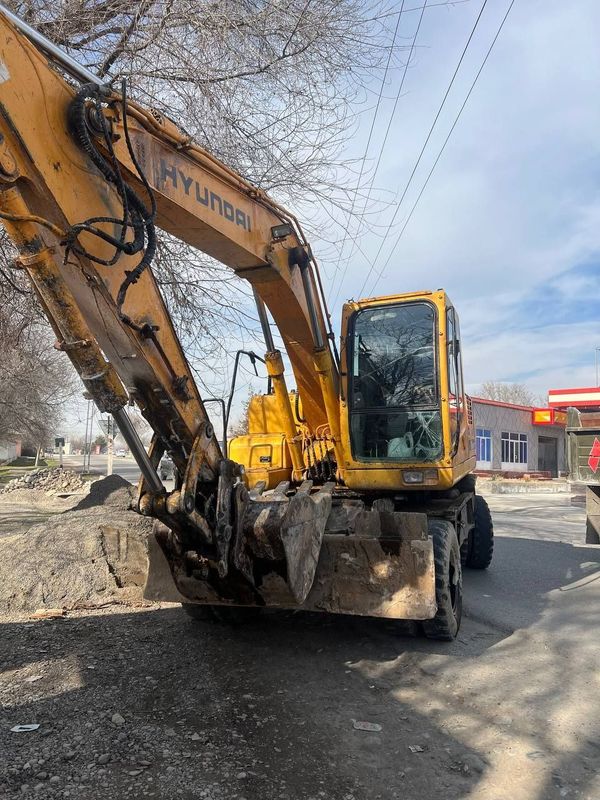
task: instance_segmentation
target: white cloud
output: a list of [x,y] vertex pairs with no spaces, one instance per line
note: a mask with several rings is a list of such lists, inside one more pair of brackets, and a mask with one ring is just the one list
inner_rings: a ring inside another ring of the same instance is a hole
[[[600,326],[593,323],[593,308],[600,296],[600,223],[600,55],[596,35],[600,27],[600,4],[591,0],[575,4],[552,0],[516,4],[428,187],[375,294],[444,286],[461,314],[468,383],[477,384],[489,379],[526,380],[539,393],[552,386],[589,384],[593,377],[594,347],[600,345]],[[471,3],[428,13],[420,41],[429,47],[420,50],[409,77],[377,183],[392,191],[404,185],[481,4]],[[487,8],[455,91],[397,220],[404,221],[509,2]],[[357,295],[365,275],[364,259],[355,253],[344,284],[343,296]],[[380,243],[370,235],[361,244],[372,258]]]

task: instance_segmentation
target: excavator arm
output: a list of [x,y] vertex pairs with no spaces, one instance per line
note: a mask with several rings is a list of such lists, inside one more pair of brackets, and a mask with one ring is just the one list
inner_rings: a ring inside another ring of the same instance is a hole
[[[253,561],[274,554],[296,601],[302,602],[311,584],[330,502],[330,486],[317,497],[300,494],[289,502],[283,494],[270,509],[263,499],[254,515],[239,465],[224,458],[151,268],[158,226],[232,268],[252,285],[267,345],[266,363],[284,423],[296,480],[302,478],[302,457],[280,353],[273,347],[266,307],[270,312],[283,338],[303,405],[307,429],[327,428],[331,448],[341,450],[337,426],[337,367],[332,357],[317,275],[309,248],[295,219],[261,192],[192,141],[163,114],[143,108],[104,85],[69,61],[48,42],[7,12],[0,13],[0,217],[19,252],[15,267],[26,270],[57,337],[57,346],[68,354],[99,409],[113,414],[142,471],[139,510],[162,521],[170,532],[172,546],[189,555],[190,568],[219,584],[220,593],[235,599],[251,598],[255,591]],[[135,401],[156,433],[148,455],[128,419],[125,405]],[[157,463],[165,449],[173,458],[179,478],[176,489],[168,495],[157,475]],[[57,67],[66,68],[81,84],[73,87]],[[242,519],[253,519],[243,531]]]

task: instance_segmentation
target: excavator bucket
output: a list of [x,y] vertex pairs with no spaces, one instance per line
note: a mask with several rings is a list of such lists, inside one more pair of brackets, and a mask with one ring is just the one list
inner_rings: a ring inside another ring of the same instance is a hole
[[215,605],[259,606],[400,619],[424,620],[432,618],[436,612],[433,546],[427,534],[427,518],[425,514],[384,510],[365,510],[363,501],[332,502],[331,486],[316,492],[299,491],[290,499],[282,492],[269,493],[254,499],[246,512],[242,547],[252,560],[252,585],[247,581],[221,580],[214,571],[199,569],[193,558],[177,549],[170,531],[159,523],[149,547],[149,570],[145,593],[146,599]]
[[313,586],[303,606],[308,610],[399,619],[422,620],[432,618],[436,612],[433,546],[427,535],[427,520],[424,514],[367,511],[360,515],[351,534],[335,533],[325,535]]

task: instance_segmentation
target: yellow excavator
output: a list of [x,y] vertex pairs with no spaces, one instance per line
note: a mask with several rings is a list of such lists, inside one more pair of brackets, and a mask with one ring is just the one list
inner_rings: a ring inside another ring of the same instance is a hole
[[[0,4],[0,219],[19,252],[14,267],[26,271],[57,338],[56,346],[68,355],[100,411],[112,414],[141,471],[136,510],[156,520],[149,583],[167,600],[174,594],[192,614],[236,618],[267,606],[420,621],[427,637],[453,639],[461,622],[462,567],[487,568],[493,553],[493,526],[485,501],[475,493],[475,461],[471,406],[464,392],[458,315],[443,289],[351,301],[344,305],[338,352],[315,259],[296,218],[192,140],[164,114],[128,100],[124,83],[115,91]],[[264,338],[268,391],[251,399],[248,433],[220,446],[152,271],[158,227],[219,260],[251,285]],[[155,432],[149,451],[144,448],[126,411],[135,403]],[[174,461],[174,489],[167,492],[157,470],[164,453]],[[282,337],[296,387],[288,388],[282,353],[273,346],[272,325]]]

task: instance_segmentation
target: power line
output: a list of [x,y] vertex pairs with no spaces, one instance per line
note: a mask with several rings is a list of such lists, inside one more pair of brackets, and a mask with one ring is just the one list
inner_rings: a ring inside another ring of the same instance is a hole
[[[359,175],[357,183],[357,190],[353,197],[346,224],[346,226],[349,226],[355,208],[357,193],[360,188],[366,161],[382,99],[385,85],[393,53],[399,30],[400,23],[406,0],[402,0],[402,4],[398,13],[394,32],[391,44],[389,50],[387,62],[384,71],[372,119],[367,141],[361,163]],[[330,289],[328,301],[333,291],[334,286],[337,281],[337,275],[342,257],[346,240],[344,238],[335,267],[334,278]],[[347,267],[342,272],[337,292],[333,302],[336,303]]]
[[[403,72],[392,110],[381,146],[375,168],[369,186],[366,199],[363,207],[362,216],[366,213],[374,183],[381,161],[391,127],[393,121],[404,84],[408,69],[416,43],[425,11],[427,7],[427,0],[424,1],[418,23],[412,41],[408,57],[405,63]],[[338,299],[346,272],[357,245],[357,241],[361,227],[359,221],[359,227],[352,241],[352,247],[343,271],[342,277],[332,304],[333,307]]]
[[502,30],[515,1],[511,0],[510,4],[490,45],[460,109],[440,150],[418,195],[407,217],[383,266],[378,274],[371,291],[374,290],[382,276],[384,271],[396,250],[402,236],[407,227],[437,165],[456,126],[476,84],[483,69]]
[[393,226],[402,204],[406,196],[437,123],[453,85],[477,28],[488,0],[483,0],[482,5],[455,69],[420,152],[399,200],[391,220],[386,229],[386,233],[382,236],[379,248],[372,262],[358,295],[361,296],[374,269],[382,250],[388,234]]

